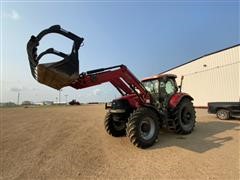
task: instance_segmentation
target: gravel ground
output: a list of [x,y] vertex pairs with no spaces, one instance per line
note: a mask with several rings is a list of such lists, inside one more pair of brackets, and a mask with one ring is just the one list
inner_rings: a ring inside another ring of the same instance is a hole
[[224,121],[219,120],[213,115],[208,115],[206,110],[197,109],[197,124],[195,130],[192,134],[184,136],[165,131],[161,131],[159,135],[159,141],[152,147],[145,150],[139,149],[133,146],[126,137],[116,138],[110,136],[104,131],[103,122],[105,111],[103,105],[85,105],[87,106],[61,107],[13,108],[1,108],[0,111],[0,171],[0,179],[78,179],[228,179],[240,179],[240,145],[239,141],[240,123],[239,119]]

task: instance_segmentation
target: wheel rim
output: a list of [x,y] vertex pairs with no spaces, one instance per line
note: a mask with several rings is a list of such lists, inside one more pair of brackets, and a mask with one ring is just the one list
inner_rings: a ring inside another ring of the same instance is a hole
[[181,116],[182,122],[184,125],[189,125],[187,124],[191,123],[192,115],[190,111],[189,112],[187,108],[184,108],[182,112],[182,118]]
[[145,140],[148,140],[152,138],[154,134],[156,128],[155,125],[154,120],[148,117],[144,119],[140,122],[140,124],[139,129],[141,138]]
[[218,112],[219,119],[220,118],[225,118],[226,116],[226,112],[222,111]]

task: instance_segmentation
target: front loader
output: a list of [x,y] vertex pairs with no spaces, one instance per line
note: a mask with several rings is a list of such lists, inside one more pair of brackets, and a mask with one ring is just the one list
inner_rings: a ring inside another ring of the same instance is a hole
[[[58,90],[66,86],[70,86],[76,89],[81,89],[109,82],[120,92],[121,98],[115,99],[110,103],[106,104],[107,113],[105,117],[104,124],[107,133],[115,137],[124,136],[126,135],[134,145],[140,148],[146,148],[152,146],[158,138],[160,128],[166,128],[178,134],[188,134],[193,131],[196,117],[192,102],[193,98],[188,94],[180,92],[175,80],[177,76],[170,74],[162,74],[147,78],[139,81],[129,69],[125,65],[121,65],[87,71],[79,74],[79,66],[78,51],[82,44],[84,39],[70,32],[63,29],[58,25],[55,25],[42,31],[36,36],[32,36],[27,45],[27,50],[32,76],[39,82],[53,88]],[[56,33],[65,36],[73,41],[72,51],[68,54],[63,53],[50,48],[37,55],[37,48],[42,38],[46,35],[51,33]],[[42,57],[48,54],[54,54],[63,58],[62,61],[50,63],[39,63]]]

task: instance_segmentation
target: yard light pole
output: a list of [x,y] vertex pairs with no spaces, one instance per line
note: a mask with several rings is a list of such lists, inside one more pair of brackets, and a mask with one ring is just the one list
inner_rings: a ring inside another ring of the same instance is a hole
[[18,92],[17,101],[17,105],[19,105],[20,96],[20,92]]
[[61,93],[62,89],[60,89],[59,92],[59,97],[58,101],[59,99],[59,105],[61,101]]

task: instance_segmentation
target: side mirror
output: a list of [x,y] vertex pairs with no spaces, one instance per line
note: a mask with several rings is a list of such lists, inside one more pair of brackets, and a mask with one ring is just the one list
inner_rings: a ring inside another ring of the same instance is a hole
[[182,90],[182,85],[184,77],[185,76],[181,76],[181,81],[179,87],[178,85],[179,88],[180,93]]

